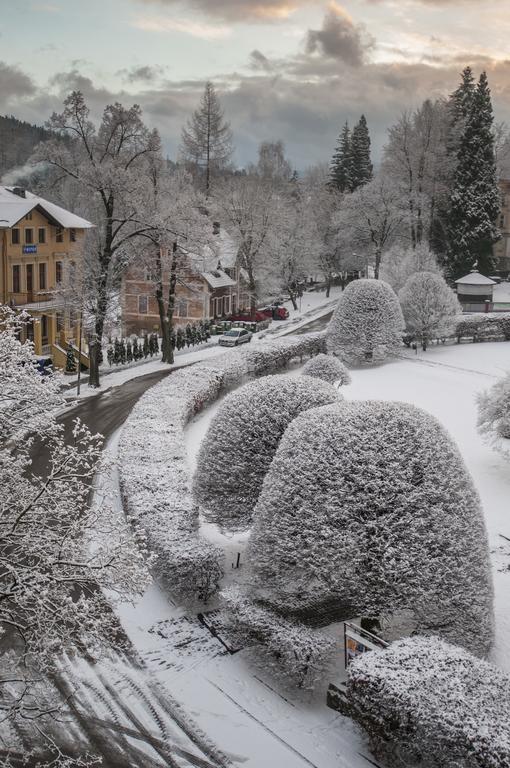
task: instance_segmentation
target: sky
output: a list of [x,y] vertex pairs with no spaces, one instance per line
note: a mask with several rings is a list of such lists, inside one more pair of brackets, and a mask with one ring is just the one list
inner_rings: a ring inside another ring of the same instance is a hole
[[61,0],[0,0],[0,111],[42,125],[53,111],[60,111],[64,97],[73,89],[82,90],[95,120],[109,102],[140,103],[148,124],[159,129],[167,154],[175,160],[182,126],[198,103],[205,81],[210,78],[217,88],[234,133],[236,148],[235,161],[242,166],[256,158],[258,144],[264,140],[284,140],[291,163],[298,169],[329,160],[344,121],[355,123],[363,112],[368,120],[376,161],[385,142],[387,129],[404,110],[413,110],[425,99],[449,94],[456,86],[461,69],[469,63],[477,75],[484,69],[488,71],[497,120],[510,122],[510,0],[304,0]]

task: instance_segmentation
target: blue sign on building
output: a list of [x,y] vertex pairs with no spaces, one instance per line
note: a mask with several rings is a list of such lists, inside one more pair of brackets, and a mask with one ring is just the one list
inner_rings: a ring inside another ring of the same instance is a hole
[[37,252],[37,245],[24,245],[22,250],[24,254],[36,254]]

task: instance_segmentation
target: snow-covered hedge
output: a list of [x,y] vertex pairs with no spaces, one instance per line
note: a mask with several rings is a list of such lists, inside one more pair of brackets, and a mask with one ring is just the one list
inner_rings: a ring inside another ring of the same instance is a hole
[[488,651],[493,635],[492,584],[487,537],[478,495],[456,446],[442,426],[429,414],[409,404],[376,401],[344,403],[303,412],[287,428],[266,476],[254,514],[254,525],[247,552],[251,570],[252,598],[264,601],[280,612],[316,611],[336,600],[340,607],[350,606],[349,616],[377,617],[382,614],[406,614],[410,630],[424,634],[438,634],[481,655]]
[[415,637],[396,642],[384,650],[363,654],[350,664],[344,711],[352,716],[367,732],[374,755],[389,765],[410,765],[429,768],[507,768],[510,764],[510,678],[494,666],[473,656],[465,650],[434,638]]
[[124,506],[131,523],[145,535],[149,549],[155,554],[154,574],[165,583],[168,589],[186,600],[205,600],[216,591],[221,575],[222,553],[198,535],[199,524],[198,509],[191,496],[191,480],[185,445],[184,430],[187,423],[200,410],[214,401],[225,387],[239,384],[247,377],[283,367],[293,360],[316,354],[324,350],[324,334],[315,333],[289,339],[279,340],[228,352],[207,362],[178,370],[147,391],[138,401],[124,425],[119,442],[119,474]]
[[301,687],[312,688],[324,672],[324,668],[337,642],[332,637],[299,623],[287,620],[264,607],[254,604],[247,595],[235,587],[230,587],[221,592],[222,603],[225,609],[228,624],[235,637],[243,643],[250,645],[255,644],[259,645],[275,659],[277,665],[293,682]]
[[350,282],[341,295],[327,330],[327,343],[328,351],[338,356],[348,364],[357,364],[365,362],[378,362],[395,353],[402,346],[402,335],[405,325],[398,298],[391,287],[383,281],[370,279],[361,279]]
[[204,510],[211,521],[230,531],[244,529],[251,525],[253,512],[266,474],[282,436],[290,422],[299,414],[309,409],[339,401],[342,397],[333,386],[326,382],[306,376],[291,377],[282,375],[271,375],[246,384],[225,398],[211,424],[200,448],[193,485],[194,498]]
[[333,355],[319,354],[308,361],[304,366],[302,370],[302,375],[310,376],[316,378],[332,383],[337,383],[341,386],[347,385],[351,383],[351,378],[348,370],[340,360]]
[[475,341],[506,340],[510,340],[510,313],[486,314],[481,313],[463,316],[459,318],[455,332],[458,343],[464,338],[471,338]]

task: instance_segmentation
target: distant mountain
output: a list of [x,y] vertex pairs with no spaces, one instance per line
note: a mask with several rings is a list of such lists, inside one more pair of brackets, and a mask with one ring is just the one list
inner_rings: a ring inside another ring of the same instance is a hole
[[47,140],[52,137],[52,133],[44,128],[19,120],[12,116],[0,116],[0,179],[5,183],[15,183],[16,179],[10,172],[16,169],[20,169],[20,175],[25,175],[23,169],[34,148],[39,142]]

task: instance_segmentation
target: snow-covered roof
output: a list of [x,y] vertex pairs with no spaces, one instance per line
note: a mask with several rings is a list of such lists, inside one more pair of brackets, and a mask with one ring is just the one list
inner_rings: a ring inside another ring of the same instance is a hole
[[204,271],[209,272],[217,269],[219,263],[223,269],[233,268],[236,264],[237,259],[238,247],[235,241],[226,230],[220,229],[220,231],[212,236],[210,243],[204,246],[200,253],[189,254],[194,263],[197,271]]
[[214,289],[223,287],[232,286],[236,285],[235,281],[230,278],[223,270],[219,269],[215,269],[215,270],[203,272],[201,273],[204,278],[210,286],[210,287]]
[[27,191],[24,192],[24,197],[14,193],[11,188],[0,186],[0,228],[9,228],[14,226],[32,210],[38,209],[58,226],[66,228],[87,229],[95,226],[85,219],[74,214],[61,207]]
[[483,275],[477,271],[471,271],[469,274],[459,279],[455,280],[455,284],[472,285],[494,285],[497,283],[495,281]]

